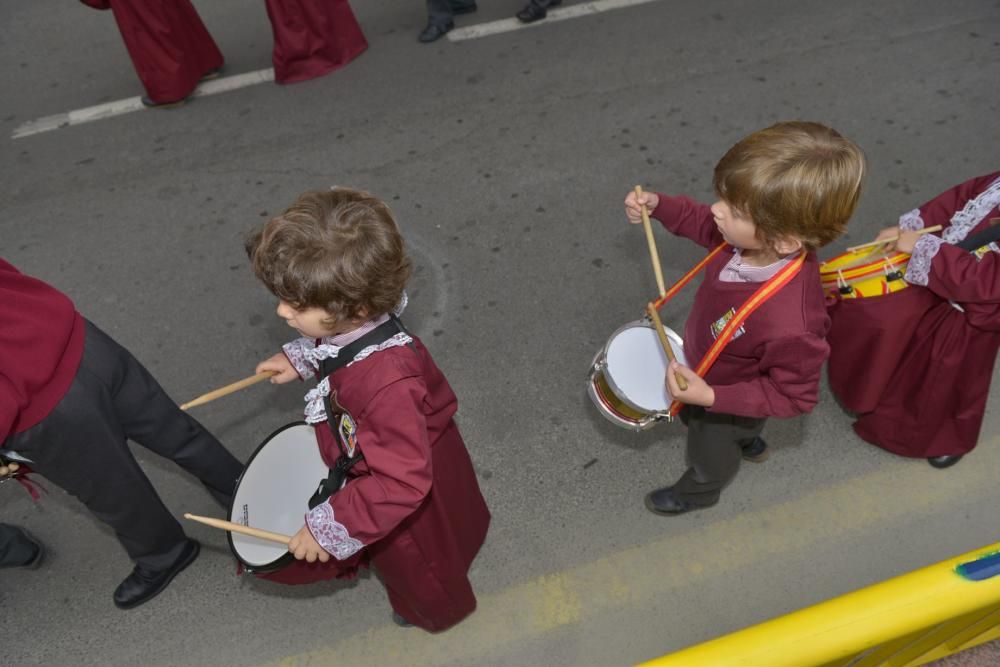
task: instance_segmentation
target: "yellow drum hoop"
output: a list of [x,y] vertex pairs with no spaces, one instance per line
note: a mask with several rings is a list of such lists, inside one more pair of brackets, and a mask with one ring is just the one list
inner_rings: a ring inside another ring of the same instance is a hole
[[615,394],[607,380],[604,371],[600,370],[595,373],[592,381],[597,394],[601,401],[609,410],[622,419],[640,425],[651,417],[651,413],[640,412],[625,403]]
[[884,273],[886,266],[890,265],[901,269],[907,264],[910,257],[910,253],[895,252],[890,255],[881,255],[878,259],[858,264],[841,267],[853,254],[862,257],[871,256],[871,252],[857,253],[845,253],[820,264],[820,276],[824,283],[831,282],[835,284],[840,276],[848,281]]

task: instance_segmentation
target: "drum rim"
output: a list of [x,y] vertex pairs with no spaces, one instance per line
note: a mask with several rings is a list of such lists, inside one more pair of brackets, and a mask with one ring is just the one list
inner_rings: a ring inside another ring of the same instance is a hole
[[[246,471],[257,456],[269,442],[281,433],[293,427],[305,425],[309,426],[308,422],[300,420],[280,427],[267,436],[248,458],[236,482],[227,515],[229,520],[233,522],[233,511],[239,489]],[[291,552],[287,552],[272,562],[262,565],[247,563],[239,554],[235,548],[232,532],[227,531],[227,539],[230,549],[233,554],[246,570],[252,573],[258,572],[267,573],[283,568],[295,559]]]
[[843,253],[821,263],[819,267],[821,279],[825,281],[830,280],[835,280],[839,273],[851,278],[863,277],[881,271],[887,262],[892,264],[897,265],[909,260],[912,254],[895,251],[891,254],[887,254],[879,258],[849,267],[837,268],[823,268],[841,257],[851,253]]
[[[624,403],[636,411],[648,415],[653,419],[669,416],[669,404],[667,410],[657,410],[639,406],[627,397],[610,373],[607,372],[608,368],[607,360],[610,343],[618,334],[628,328],[640,327],[650,329],[655,335],[655,328],[651,320],[643,318],[628,322],[617,329],[610,335],[603,348],[600,356],[603,361],[603,373],[605,380],[619,399]],[[678,338],[683,348],[683,339],[678,332],[664,325],[665,333],[672,334]]]

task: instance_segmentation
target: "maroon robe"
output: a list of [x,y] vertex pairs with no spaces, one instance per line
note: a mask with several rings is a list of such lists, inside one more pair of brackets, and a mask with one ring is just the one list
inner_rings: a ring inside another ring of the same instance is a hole
[[[974,253],[954,245],[983,231],[1000,212],[1000,171],[956,186],[900,219],[902,228],[910,230],[942,223],[942,238],[921,237],[913,252],[905,278],[914,285],[897,294],[918,290],[933,298],[929,309],[921,302],[920,318],[910,338],[895,341],[903,352],[890,382],[872,410],[860,416],[853,428],[864,440],[900,455],[920,458],[964,454],[976,447],[1000,341],[1000,247],[995,243]],[[860,373],[857,382],[864,383],[864,373]],[[831,347],[839,344],[831,338]]]
[[266,7],[272,26],[274,38],[273,61],[276,82],[284,84],[319,77],[341,67],[351,61],[367,48],[367,42],[347,0],[267,0]]
[[148,97],[154,102],[164,103],[182,100],[191,94],[206,73],[223,65],[223,56],[189,0],[82,0],[85,4],[100,9],[111,9],[117,22],[124,42]]
[[[420,341],[415,338],[411,346],[388,347],[329,375],[335,412],[346,414],[356,428],[353,436],[364,459],[351,469],[345,486],[307,516],[311,517],[321,510],[329,517],[320,527],[309,517],[309,528],[326,549],[333,540],[333,554],[345,557],[324,563],[295,562],[280,571],[260,576],[283,583],[298,584],[332,578],[352,578],[360,566],[373,565],[385,586],[393,609],[410,622],[429,631],[443,631],[475,610],[476,601],[467,573],[486,536],[490,515],[479,488],[472,462],[453,418],[458,402],[449,384]],[[323,459],[332,466],[347,440],[337,441],[327,422],[315,424]],[[344,422],[335,415],[338,432],[343,437]]]

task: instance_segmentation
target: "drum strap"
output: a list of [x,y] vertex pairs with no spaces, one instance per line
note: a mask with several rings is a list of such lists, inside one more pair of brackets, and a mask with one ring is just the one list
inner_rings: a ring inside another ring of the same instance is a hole
[[[745,322],[752,313],[793,279],[801,269],[807,256],[804,250],[795,259],[784,266],[779,272],[763,283],[737,311],[727,323],[705,355],[694,370],[698,376],[704,377],[721,354],[722,350],[732,339],[734,334]],[[684,405],[674,400],[670,408],[670,416],[676,416]]]
[[728,243],[721,243],[710,251],[707,255],[675,283],[657,300],[653,302],[654,307],[658,310],[668,301],[672,298],[685,286],[706,266],[709,261],[725,248],[727,247]]
[[965,239],[956,245],[958,247],[971,252],[991,243],[1000,240],[1000,225],[993,224],[974,236]]
[[[349,456],[344,449],[337,432],[331,398],[328,394],[324,399],[328,426],[341,453],[334,465],[329,471],[328,477],[320,482],[316,491],[307,503],[310,510],[327,500],[343,486],[348,471],[358,462],[364,460],[364,455],[359,449],[354,457]],[[341,348],[336,357],[320,360],[320,378],[327,378],[333,373],[349,364],[359,352],[367,347],[380,344],[388,340],[398,333],[408,333],[397,316],[390,314],[390,319],[355,341]]]

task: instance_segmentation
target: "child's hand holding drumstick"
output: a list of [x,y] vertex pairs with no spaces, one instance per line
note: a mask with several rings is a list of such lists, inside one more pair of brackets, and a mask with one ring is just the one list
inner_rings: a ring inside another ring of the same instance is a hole
[[912,253],[916,243],[920,236],[924,234],[942,230],[941,224],[916,230],[902,230],[897,226],[889,227],[881,230],[874,241],[848,248],[849,251],[875,246],[884,246],[888,248],[894,244],[896,250],[905,253]]

